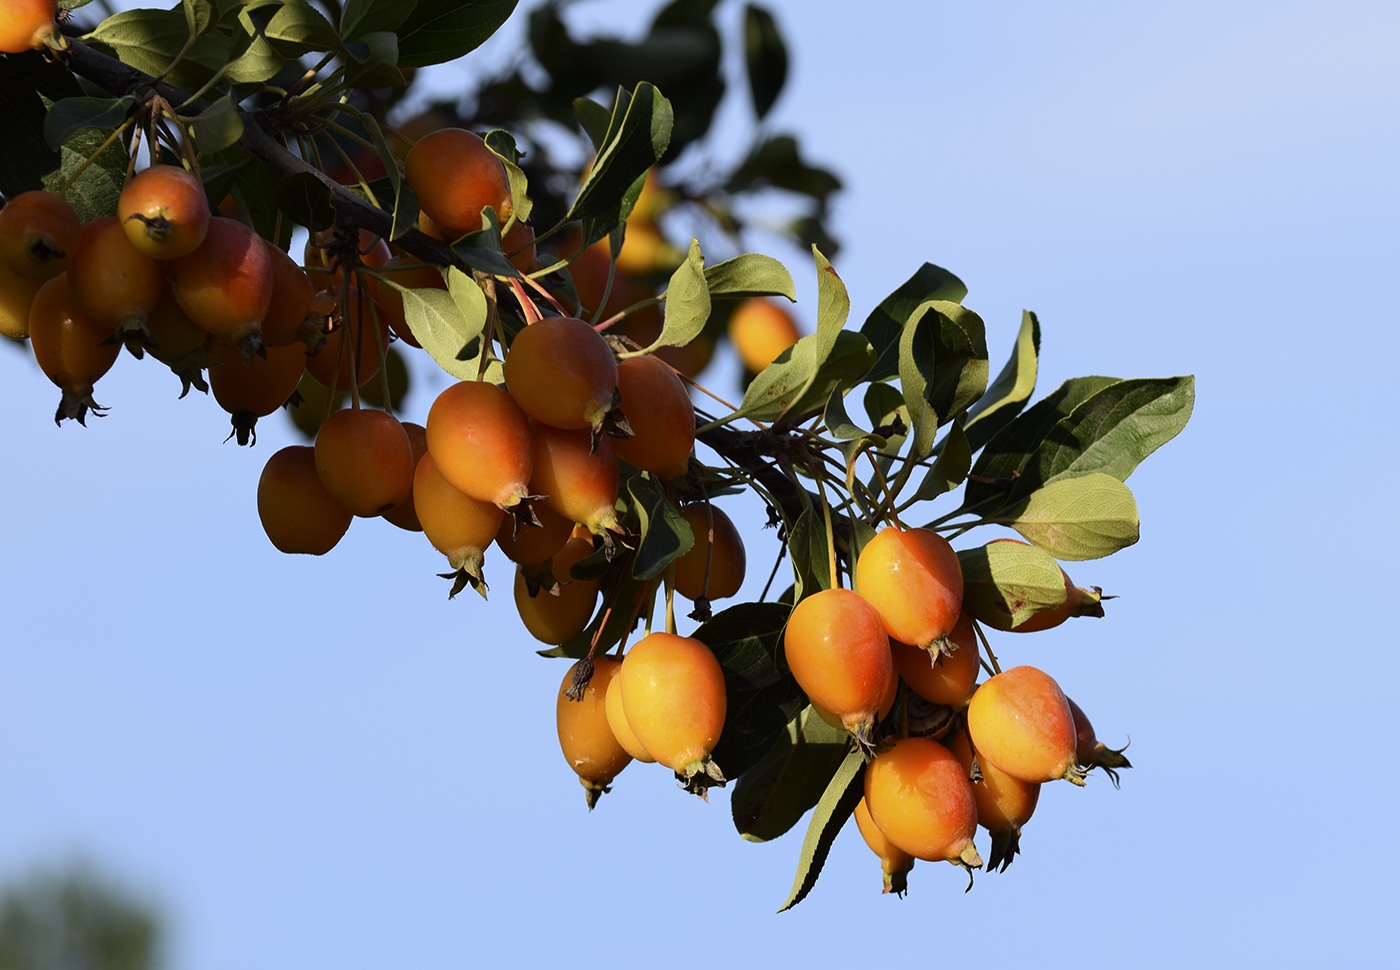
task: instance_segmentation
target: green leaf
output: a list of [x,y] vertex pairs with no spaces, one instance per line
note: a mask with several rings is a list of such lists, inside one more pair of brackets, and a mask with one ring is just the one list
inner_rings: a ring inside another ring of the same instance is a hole
[[350,86],[369,91],[387,88],[398,88],[406,85],[406,79],[401,68],[398,36],[388,30],[362,34],[354,41],[347,43],[346,48],[349,58],[345,66],[345,80]]
[[694,541],[692,530],[677,508],[667,499],[664,488],[652,477],[637,475],[628,480],[628,489],[640,520],[640,538],[632,571],[633,577],[639,580],[651,579],[661,574],[667,566],[692,548]]
[[237,143],[244,133],[244,123],[231,97],[222,97],[212,103],[193,119],[190,125],[197,150],[203,156],[223,151]]
[[723,298],[738,299],[759,296],[783,296],[794,302],[796,297],[793,279],[782,263],[771,257],[756,253],[746,253],[705,269],[705,277],[711,299]]
[[51,148],[58,149],[76,132],[91,128],[103,130],[104,138],[125,121],[132,108],[137,104],[137,99],[130,96],[115,99],[87,97],[66,98],[51,104],[44,122],[44,138]]
[[963,610],[980,622],[999,630],[1008,630],[1038,612],[1060,606],[1067,596],[1061,568],[1051,555],[1036,547],[1015,541],[997,540],[982,546],[957,551],[964,582]]
[[786,81],[788,68],[788,56],[786,47],[771,12],[749,3],[745,9],[745,47],[747,74],[756,117],[761,120],[775,103]]
[[1138,541],[1140,523],[1134,498],[1129,488],[1113,475],[1097,472],[1078,477],[1063,478],[1041,487],[998,520],[1012,527],[1026,539],[1058,559],[1074,561],[1102,558]]
[[265,33],[268,40],[273,42],[281,52],[289,56],[298,57],[311,52],[319,53],[344,50],[339,34],[322,13],[314,8],[305,0],[283,0],[283,5],[268,22]]
[[984,324],[979,315],[955,302],[935,301],[930,304],[939,316],[938,325],[933,332],[935,343],[935,367],[931,390],[933,406],[942,417],[941,423],[946,423],[979,399],[986,390],[989,371]]
[[[120,12],[102,21],[95,30],[83,38],[84,42],[147,74],[160,76],[185,45],[189,37],[189,30],[184,13],[179,7],[166,10],[140,9]],[[220,31],[212,31],[198,39],[178,64],[163,78],[168,84],[189,91],[197,90],[225,64],[229,50],[229,38]]]
[[529,221],[534,205],[528,194],[528,179],[518,164],[521,156],[513,136],[503,129],[494,129],[483,138],[487,146],[501,161],[506,171],[511,194],[513,218],[521,222]]
[[276,192],[277,206],[288,218],[300,225],[314,231],[329,229],[334,224],[336,215],[332,200],[331,190],[318,178],[310,173],[304,172],[284,178],[279,182]]
[[956,488],[966,479],[972,463],[972,450],[961,419],[955,419],[945,437],[933,466],[924,476],[913,497],[913,501],[928,501]]
[[368,33],[396,31],[414,11],[419,0],[347,0],[340,21],[340,34],[346,41],[355,40]]
[[247,214],[253,229],[265,239],[270,240],[284,250],[289,248],[294,227],[290,220],[280,219],[280,235],[278,235],[279,211],[277,204],[277,191],[281,177],[269,167],[261,164],[251,164],[240,169],[235,179],[231,193]]
[[409,186],[399,170],[397,161],[391,151],[377,121],[367,113],[360,113],[358,117],[375,147],[376,154],[386,171],[386,178],[394,199],[390,241],[396,240],[415,226],[419,215],[419,207],[417,196]]
[[210,0],[182,0],[182,8],[184,13],[189,36],[194,37],[199,37],[207,33],[217,25],[219,17],[218,11]]
[[[266,7],[243,7],[238,14],[239,32],[235,32],[231,57],[224,75],[224,79],[235,84],[261,85],[269,81],[282,69],[285,60],[266,35],[266,25],[269,19]],[[259,16],[255,19],[253,14],[260,11]]]
[[793,887],[787,900],[778,912],[788,910],[802,901],[813,888],[838,833],[853,813],[863,794],[863,784],[866,765],[863,755],[858,751],[852,751],[846,757],[826,788],[815,808],[801,852]]
[[801,513],[789,532],[788,541],[788,551],[794,573],[795,603],[819,591],[831,588],[830,557],[824,516],[819,508],[810,505]]
[[493,208],[489,207],[483,210],[482,229],[464,235],[452,245],[453,251],[473,270],[495,276],[519,278],[520,273],[504,254],[498,219]]
[[416,68],[453,61],[473,51],[504,23],[517,6],[517,0],[432,0],[417,3],[398,29],[400,58],[399,67]]
[[999,375],[978,401],[969,408],[967,425],[968,439],[974,452],[981,448],[1019,413],[1032,394],[1036,383],[1040,342],[1040,328],[1036,314],[1024,310],[1022,323],[1009,360]]
[[[97,218],[116,215],[117,202],[125,181],[127,157],[119,141],[108,146],[68,189],[64,197],[73,208],[80,221],[85,223]],[[58,170],[44,177],[43,188],[55,193],[95,153],[108,134],[91,128],[75,133],[61,148],[61,164]]]
[[1101,389],[1119,382],[1118,378],[1093,376],[1071,379],[1018,416],[987,443],[971,470],[973,476],[990,480],[995,484],[970,479],[962,508],[966,509],[1000,497],[1005,498],[1013,482],[1052,429],[1077,406]]
[[478,342],[484,328],[487,312],[485,297],[474,282],[457,269],[448,269],[448,292],[433,288],[411,289],[399,285],[386,278],[381,281],[398,289],[402,296],[406,321],[415,338],[429,354],[445,371],[461,380],[476,380],[479,354],[468,360],[461,359],[459,355],[474,342]]
[[703,266],[703,258],[697,241],[692,239],[688,256],[672,275],[664,295],[664,324],[661,332],[651,346],[642,351],[622,355],[635,356],[667,346],[684,346],[701,333],[710,314],[711,303]]
[[600,151],[607,137],[612,115],[610,110],[597,102],[585,97],[580,97],[573,100],[573,107],[576,118],[592,143],[595,153]]
[[933,302],[920,305],[908,318],[899,345],[899,375],[905,403],[910,419],[913,441],[909,455],[910,460],[921,460],[931,454],[941,417],[932,403],[932,378],[935,367],[933,331],[937,325],[937,313],[932,310]]
[[674,120],[670,103],[650,84],[640,83],[630,95],[623,89],[619,89],[607,132],[587,177],[563,221],[584,220],[583,248],[602,238],[623,222],[632,209],[644,183],[647,170],[659,161],[669,143]]
[[931,301],[961,302],[967,292],[966,286],[950,271],[925,262],[915,274],[881,302],[862,325],[861,331],[870,341],[877,357],[865,379],[871,381],[887,381],[899,375],[900,345],[908,320],[917,308]]
[[738,778],[731,795],[731,812],[736,828],[744,839],[754,842],[770,841],[786,833],[816,804],[845,759],[849,737],[847,732],[830,727],[809,705],[787,726],[787,730],[759,763]]
[[5,150],[0,153],[0,192],[11,198],[24,192],[39,189],[45,178],[61,165],[61,154],[46,143],[42,134],[49,103],[84,95],[73,74],[35,50],[21,54],[0,57],[0,130],[5,133]]
[[781,354],[751,381],[739,410],[715,423],[724,425],[743,416],[770,422],[787,413],[801,415],[823,407],[838,386],[851,383],[867,370],[873,354],[866,339],[856,332],[839,331],[829,356],[819,361],[820,339],[818,333],[805,336]]
[[734,194],[771,188],[777,188],[809,196],[825,205],[829,196],[841,188],[840,179],[827,170],[807,165],[800,157],[796,139],[788,135],[778,135],[760,144],[732,174],[725,187],[726,191]]

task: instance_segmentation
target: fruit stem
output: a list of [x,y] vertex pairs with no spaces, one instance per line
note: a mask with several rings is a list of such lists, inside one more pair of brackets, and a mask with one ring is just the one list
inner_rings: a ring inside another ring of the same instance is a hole
[[[899,519],[895,497],[891,491],[890,486],[882,469],[871,452],[867,448],[864,453],[872,466],[884,492],[890,521],[897,528],[903,531],[904,527]],[[873,522],[872,526],[879,524]]]
[[665,573],[665,632],[674,635],[676,632],[674,604],[675,564],[673,560],[667,567]]
[[527,326],[533,324],[542,319],[539,309],[526,293],[519,279],[511,278],[508,282],[521,306]]
[[[986,656],[990,662],[991,672],[994,674],[1001,674],[1001,669],[999,663],[995,654],[992,650],[985,634],[981,628],[980,623],[974,619],[971,623],[981,643]],[[983,667],[987,666],[987,662],[983,660]]]
[[476,380],[478,383],[483,382],[488,363],[490,347],[494,338],[494,331],[497,320],[498,306],[495,289],[495,278],[487,277],[479,282],[487,301],[488,309],[487,319],[484,326]]
[[[377,305],[374,300],[368,301],[371,326],[375,340],[379,366],[379,377],[384,411],[393,416],[387,357],[387,342],[380,330]],[[359,297],[361,304],[361,314],[363,314],[364,294],[368,288],[363,272],[357,265],[356,276],[360,283],[359,290]],[[280,210],[278,215],[279,221],[281,216]]]
[[811,459],[811,455],[807,453],[807,464],[817,484],[822,508],[827,542],[829,577],[829,588],[840,588],[840,578],[837,571],[837,563],[834,532],[832,522],[831,510],[825,487],[825,479]]
[[551,293],[530,276],[523,276],[524,282],[540,293],[561,316],[568,315],[563,307]]

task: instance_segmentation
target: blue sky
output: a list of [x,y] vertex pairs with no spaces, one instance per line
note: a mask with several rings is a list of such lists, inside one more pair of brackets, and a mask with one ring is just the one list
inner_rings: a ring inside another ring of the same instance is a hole
[[[364,520],[324,559],[279,556],[261,533],[252,499],[263,459],[292,436],[270,422],[253,454],[221,443],[227,420],[210,399],[177,400],[174,377],[125,356],[97,390],[112,414],[84,428],[52,425],[57,394],[16,347],[0,346],[8,506],[1,522],[0,771],[7,793],[0,832],[0,879],[64,858],[88,858],[143,891],[170,913],[172,968],[450,966],[472,961],[569,961],[580,966],[791,958],[835,964],[920,948],[931,925],[941,946],[994,946],[1000,962],[1100,966],[1378,961],[1394,851],[1388,840],[1396,666],[1389,630],[1396,460],[1388,439],[1395,337],[1400,8],[1380,3],[997,5],[771,3],[793,49],[793,76],[772,120],[847,181],[834,215],[854,324],[926,259],[958,272],[988,327],[994,366],[1007,354],[1023,307],[1038,312],[1044,331],[1040,393],[1077,374],[1198,375],[1192,424],[1130,479],[1143,519],[1141,543],[1108,560],[1073,565],[1075,581],[1118,594],[1105,618],[998,645],[1001,659],[1044,666],[1090,714],[1105,741],[1133,741],[1121,792],[1100,779],[1046,791],[1009,872],[980,878],[970,895],[953,867],[919,864],[903,901],[878,896],[879,869],[853,828],[841,835],[817,890],[794,912],[773,916],[790,886],[801,834],[754,846],[734,836],[724,792],[705,805],[677,791],[666,773],[631,766],[591,816],[556,747],[552,695],[564,668],[539,658],[509,607],[509,570],[488,558],[493,601],[445,600],[438,555],[420,537]],[[763,244],[794,270],[805,325],[814,324],[811,256]],[[584,3],[574,13],[629,27],[648,4]],[[763,536],[749,547],[754,595],[772,558]],[[404,409],[421,420],[432,397],[426,380]],[[738,101],[720,130],[741,135],[750,122]],[[713,381],[733,390],[735,363],[720,361]],[[734,515],[754,533],[758,510],[739,506]],[[478,53],[489,64],[509,38]]]

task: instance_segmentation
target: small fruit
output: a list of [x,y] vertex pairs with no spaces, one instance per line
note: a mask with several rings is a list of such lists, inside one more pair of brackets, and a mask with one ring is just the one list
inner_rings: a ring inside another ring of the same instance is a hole
[[616,456],[637,468],[655,473],[668,482],[687,473],[695,436],[695,412],[683,382],[665,362],[653,356],[628,357],[617,364],[617,377],[622,409],[633,436],[614,440]]
[[947,638],[957,648],[947,654],[923,650],[895,640],[891,640],[891,649],[899,674],[919,696],[935,704],[947,705],[957,710],[965,709],[971,698],[980,669],[980,649],[970,616],[962,614]]
[[30,345],[41,370],[63,393],[55,418],[56,424],[69,417],[83,424],[89,410],[100,417],[105,409],[93,401],[93,384],[110,369],[119,353],[121,345],[107,342],[112,331],[92,320],[81,307],[70,288],[67,273],[48,279],[37,291],[30,307],[29,322]]
[[[738,530],[726,513],[713,504],[698,503],[683,507],[680,512],[694,534],[694,545],[675,562],[675,589],[690,600],[698,600],[703,596],[710,601],[734,596],[743,584],[746,568],[745,549]],[[714,542],[709,539],[712,517]]]
[[619,679],[614,677],[606,691],[605,710],[609,726],[617,740],[633,759],[643,763],[656,763],[656,758],[651,755],[636,737],[628,722],[623,704],[621,687]]
[[497,545],[509,560],[521,565],[529,567],[543,564],[558,552],[569,539],[575,523],[541,503],[534,506],[533,510],[540,524],[536,526],[518,522],[512,518],[504,519],[497,537]]
[[[359,517],[375,516],[406,501],[415,481],[411,445],[401,423],[389,413],[368,409],[345,409],[331,414],[320,427],[315,442],[316,469],[326,489],[344,509]],[[494,525],[489,536],[494,536]]]
[[504,376],[511,395],[524,412],[543,423],[557,429],[600,429],[618,394],[618,367],[614,355],[601,335],[585,322],[570,317],[552,317],[539,320],[521,330],[512,343],[504,363]]
[[867,845],[880,859],[884,880],[883,893],[887,894],[893,892],[901,896],[907,892],[907,874],[916,864],[913,856],[894,845],[875,824],[863,797],[856,807],[854,815],[860,832]]
[[35,190],[16,195],[0,211],[0,261],[12,274],[36,284],[65,271],[79,244],[82,227],[72,207],[58,194]]
[[47,46],[65,46],[56,24],[57,0],[6,0],[5,16],[0,19],[0,53],[18,54],[31,49],[42,49]]
[[448,237],[454,239],[465,233],[481,229],[481,211],[488,206],[494,207],[499,222],[505,224],[512,210],[509,184],[501,161],[475,133],[460,128],[444,128],[421,137],[405,158],[406,176],[423,209]]
[[928,738],[910,737],[897,740],[892,747],[877,754],[866,769],[864,798],[872,820],[893,845],[923,861],[947,861],[971,870],[983,864],[973,842],[977,824],[976,804],[971,785],[956,757],[944,746]]
[[970,777],[975,760],[978,772],[971,785],[977,808],[978,823],[986,828],[991,838],[991,847],[985,871],[1005,871],[1019,852],[1019,840],[1021,829],[1032,816],[1036,807],[1040,790],[1040,783],[1025,782],[1008,775],[990,763],[977,752],[966,731],[960,731],[948,741],[948,746]]
[[191,320],[210,333],[242,348],[249,354],[260,342],[260,328],[271,302],[273,291],[272,261],[265,242],[248,227],[232,219],[212,217],[202,245],[189,254],[169,262],[170,279],[176,298]]
[[960,615],[963,596],[963,580],[960,562],[947,540],[927,529],[904,529],[889,525],[880,531],[862,550],[856,565],[856,588],[878,613],[890,638],[923,649],[950,652],[953,648],[947,639]]
[[167,260],[189,255],[203,242],[211,219],[209,205],[200,180],[179,166],[158,164],[137,173],[124,187],[118,199],[117,217],[127,238],[135,249],[152,260]]
[[22,278],[11,272],[7,266],[0,262],[0,335],[15,340],[27,339],[29,331],[29,316],[33,301],[42,283]]
[[339,505],[324,488],[317,472],[313,447],[297,445],[282,448],[268,460],[259,479],[257,498],[259,516],[265,532],[275,547],[285,553],[323,555],[335,546],[348,529],[353,516]]
[[[68,275],[72,292],[92,320],[98,324],[123,333],[144,333],[146,319],[165,292],[163,265],[138,251],[129,241],[118,220],[112,216],[91,221],[83,227]],[[133,345],[133,353],[143,344],[139,342]]]
[[245,360],[240,349],[221,343],[209,351],[209,382],[218,405],[231,414],[232,431],[230,437],[236,436],[239,446],[257,442],[255,428],[257,419],[273,413],[292,397],[305,370],[306,358],[301,346],[272,347]]
[[544,503],[571,521],[585,525],[595,534],[602,535],[609,531],[620,531],[614,507],[618,496],[619,472],[609,439],[605,437],[596,441],[597,449],[590,449],[591,435],[587,429],[561,430],[532,420],[529,427],[533,443],[533,469],[530,479],[531,494],[544,496]]
[[556,721],[560,747],[569,766],[577,775],[586,792],[587,803],[591,812],[601,794],[606,793],[615,777],[632,761],[632,757],[618,741],[609,726],[606,710],[606,699],[610,685],[620,671],[622,663],[609,657],[600,657],[592,662],[592,675],[579,700],[572,700],[565,694],[572,687],[576,663],[566,673],[556,696]]
[[535,233],[532,227],[525,223],[517,221],[502,237],[502,247],[504,252],[518,271],[525,275],[544,268],[535,254]]
[[967,724],[973,745],[994,765],[1011,776],[1027,782],[1044,782],[1064,778],[1080,786],[1084,785],[1084,772],[1076,766],[1076,736],[1073,716],[1067,700],[1056,682],[1041,670],[1027,665],[1004,670],[978,687],[967,709]]
[[785,350],[797,342],[801,335],[791,316],[777,304],[762,298],[750,298],[736,307],[729,320],[728,334],[747,370],[755,373],[762,370]]
[[840,718],[843,725],[867,751],[872,747],[874,728],[893,673],[893,661],[884,627],[874,609],[853,591],[838,588],[820,591],[802,600],[792,612],[783,635],[786,661],[799,686],[813,703]]
[[316,335],[321,319],[315,310],[315,295],[308,275],[285,251],[269,242],[264,241],[270,258],[273,287],[271,301],[261,326],[262,343],[269,348],[303,343],[305,337]]
[[504,509],[510,509],[532,495],[528,486],[533,466],[531,430],[526,416],[503,389],[485,382],[463,381],[450,386],[440,393],[431,408],[426,423],[428,446],[441,472],[456,488],[477,499],[494,503]]
[[600,581],[575,579],[570,576],[571,566],[594,552],[592,542],[585,537],[569,538],[547,564],[547,571],[553,580],[553,589],[542,586],[538,575],[521,566],[517,568],[514,589],[515,602],[525,628],[536,639],[548,645],[562,645],[586,629],[599,597]]
[[[382,513],[381,517],[401,529],[408,531],[423,532],[423,527],[417,515],[413,492],[411,490],[408,499],[403,503]],[[422,425],[404,421],[402,425],[409,438],[412,451],[412,460],[415,471],[427,449],[426,432]]]
[[482,570],[485,550],[489,547],[501,525],[503,513],[496,505],[473,498],[456,489],[439,471],[432,454],[428,452],[421,457],[412,476],[412,500],[425,535],[434,546],[447,557],[453,572],[447,575],[454,583],[449,599],[468,584],[484,596],[486,591]]
[[1073,718],[1076,734],[1076,761],[1080,766],[1090,770],[1094,767],[1102,767],[1116,788],[1121,784],[1117,769],[1133,767],[1123,753],[1126,748],[1112,749],[1097,739],[1093,726],[1086,714],[1071,698],[1066,697]]
[[698,639],[659,632],[644,637],[626,653],[619,679],[626,719],[639,742],[662,764],[672,769],[691,790],[701,793],[710,782],[724,783],[723,776],[710,755],[719,739],[727,709],[723,671],[713,651]]

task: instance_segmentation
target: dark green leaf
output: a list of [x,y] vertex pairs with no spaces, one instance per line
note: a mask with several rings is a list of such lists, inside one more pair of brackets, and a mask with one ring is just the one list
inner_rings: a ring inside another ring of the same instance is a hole
[[124,122],[137,101],[135,97],[127,96],[118,99],[83,97],[67,98],[53,103],[50,107],[44,122],[44,134],[47,144],[56,150],[75,133],[88,128],[102,129],[104,137]]
[[300,225],[314,231],[329,229],[335,223],[335,211],[332,201],[331,190],[317,177],[309,173],[300,173],[285,178],[278,184],[276,196],[278,208],[290,219]]
[[1061,569],[1052,556],[1037,547],[1014,541],[998,540],[986,545],[958,551],[964,583],[963,610],[977,620],[996,629],[1007,630],[1038,612],[1058,606],[1065,601],[1066,591]]
[[[116,215],[117,202],[124,184],[128,158],[119,142],[113,142],[77,178],[65,193],[65,198],[73,208],[80,221],[85,223],[97,218]],[[44,178],[42,187],[55,193],[97,150],[107,136],[106,132],[94,129],[87,129],[77,133],[64,144],[61,150],[61,168]]]
[[1037,378],[1040,329],[1036,314],[1024,310],[1022,323],[1010,358],[1002,371],[978,401],[969,408],[966,428],[971,448],[974,453],[982,447],[1020,412],[1033,393]]
[[499,224],[494,209],[488,206],[483,212],[482,229],[464,235],[452,245],[453,251],[473,270],[495,276],[520,277],[519,272],[504,253]]
[[940,423],[946,423],[980,398],[985,391],[989,372],[984,324],[979,315],[955,302],[933,301],[930,305],[939,315],[938,323],[933,332],[935,343],[935,367],[931,390],[933,406],[942,417]]
[[963,483],[971,467],[972,453],[961,419],[955,419],[944,438],[933,466],[924,476],[913,497],[913,501],[928,501],[954,489]]
[[822,590],[831,588],[833,584],[830,572],[830,555],[824,516],[819,508],[810,505],[803,511],[790,531],[788,539],[788,553],[793,567],[796,602]]
[[46,58],[37,50],[20,54],[0,57],[0,130],[5,133],[4,151],[0,153],[0,191],[9,197],[40,188],[45,177],[56,170],[61,164],[60,152],[48,146],[42,135],[48,103],[82,95],[83,91],[69,71]]
[[919,306],[930,301],[940,300],[958,303],[966,296],[966,286],[955,276],[946,270],[925,262],[915,274],[881,302],[862,325],[861,332],[867,336],[877,355],[876,359],[865,379],[872,381],[887,381],[898,375],[900,342],[909,318]]
[[711,304],[703,266],[703,259],[697,241],[693,240],[687,258],[672,275],[665,293],[663,330],[645,353],[666,346],[684,346],[701,333],[710,314]]
[[393,197],[393,221],[391,225],[390,241],[396,240],[415,226],[419,213],[418,199],[399,171],[398,163],[390,149],[378,123],[372,116],[361,112],[359,118],[375,147],[376,154],[386,172],[386,179]]
[[284,58],[266,35],[266,24],[270,18],[265,8],[245,7],[239,10],[230,61],[224,74],[225,79],[235,84],[260,85],[270,80],[282,69]]
[[231,193],[247,215],[253,229],[265,239],[270,240],[284,250],[289,248],[294,227],[290,220],[280,219],[280,235],[278,235],[279,211],[277,204],[277,190],[281,177],[268,166],[251,164],[240,169],[235,179]]
[[664,488],[654,479],[648,476],[637,475],[628,480],[628,489],[639,517],[641,536],[632,570],[633,577],[639,580],[651,579],[661,574],[670,563],[690,550],[694,543],[692,530],[677,508],[667,499]]
[[845,396],[848,390],[844,387],[838,387],[833,391],[823,412],[823,422],[829,436],[838,440],[849,440],[858,439],[870,433],[861,428],[852,421],[845,406]]
[[1134,497],[1126,485],[1110,474],[1097,472],[1075,477],[1062,478],[1041,487],[997,520],[1012,527],[1026,539],[1058,559],[1076,561],[1105,557],[1138,541],[1140,524]]
[[202,36],[217,25],[219,17],[218,11],[210,0],[182,0],[182,8],[184,13],[189,36],[196,37]]
[[764,9],[749,3],[745,9],[745,46],[747,71],[755,113],[760,120],[766,115],[776,101],[786,81],[788,66],[788,56],[786,47],[772,15]]
[[527,222],[531,216],[533,204],[528,194],[528,180],[519,164],[521,154],[517,147],[513,135],[502,129],[497,129],[489,132],[484,138],[486,145],[501,161],[506,170],[511,194],[513,217],[521,222]]
[[727,423],[744,416],[763,421],[775,420],[782,414],[802,415],[823,407],[837,387],[854,381],[867,370],[873,355],[867,340],[855,331],[838,332],[833,348],[824,361],[819,361],[820,339],[818,333],[804,336],[759,373],[750,384],[740,408],[717,423]]
[[[83,38],[85,42],[135,68],[153,76],[162,74],[188,41],[189,32],[184,13],[178,7],[167,10],[141,9],[120,12],[102,21],[95,30]],[[229,50],[229,38],[220,31],[212,31],[199,39],[163,80],[188,92],[197,90],[225,64]]]
[[632,209],[644,183],[647,170],[659,161],[669,143],[674,119],[670,103],[651,84],[641,83],[631,94],[619,88],[607,133],[582,187],[564,220],[584,220],[583,247],[601,239],[623,222]]
[[518,0],[431,0],[417,3],[397,31],[399,39],[400,67],[416,68],[453,61],[474,50],[501,26],[515,9]]
[[851,816],[863,795],[863,784],[866,765],[863,755],[858,751],[853,751],[847,755],[816,805],[801,852],[792,891],[779,912],[792,908],[806,897],[814,886],[837,834]]
[[345,46],[350,57],[345,66],[345,80],[351,86],[365,90],[374,90],[403,87],[407,82],[401,69],[398,38],[392,31],[367,32]]
[[196,147],[202,156],[220,152],[234,145],[244,134],[244,123],[231,97],[222,97],[212,103],[191,121],[191,128]]
[[933,390],[932,379],[935,369],[935,344],[933,333],[938,325],[938,314],[932,310],[933,302],[927,302],[919,306],[907,319],[899,346],[899,375],[905,403],[910,418],[913,441],[909,456],[911,460],[921,460],[931,454],[941,417],[932,402]]
[[787,135],[779,135],[759,145],[731,176],[725,187],[729,193],[739,193],[772,187],[810,196],[822,204],[842,186],[840,180],[829,171],[809,166],[800,159],[796,139]]
[[574,100],[573,105],[574,111],[579,123],[592,142],[595,152],[600,151],[607,138],[612,115],[608,108],[588,98],[581,97]]
[[322,13],[314,8],[305,0],[283,0],[283,5],[273,16],[266,26],[266,37],[271,41],[286,55],[296,57],[312,52],[318,53],[344,50],[339,34]]
[[357,39],[365,34],[376,32],[395,32],[413,12],[420,0],[347,0],[340,20],[340,35],[347,41]]
[[795,287],[791,275],[779,261],[763,254],[747,253],[712,266],[704,271],[711,299],[724,298],[738,299],[759,296],[784,296],[791,301],[795,300]]
[[770,841],[786,833],[816,804],[845,759],[849,737],[846,731],[830,727],[809,705],[787,726],[787,730],[759,763],[738,778],[731,795],[731,813],[741,837],[754,842]]

